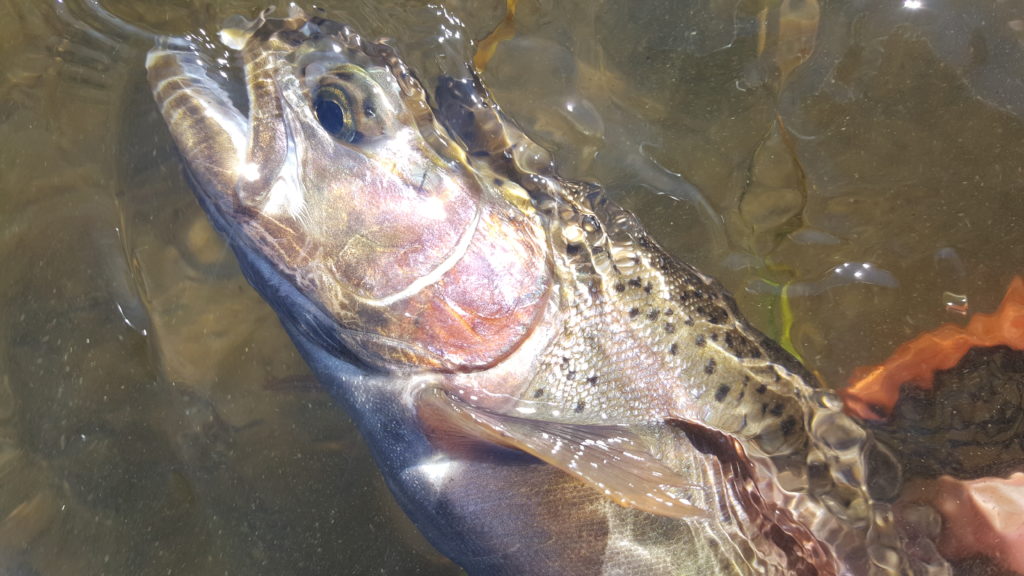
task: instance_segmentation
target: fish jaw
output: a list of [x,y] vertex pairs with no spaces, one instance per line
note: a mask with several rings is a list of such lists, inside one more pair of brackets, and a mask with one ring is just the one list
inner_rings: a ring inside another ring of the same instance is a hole
[[227,45],[240,53],[245,69],[248,113],[243,115],[198,41],[162,39],[146,61],[155,99],[187,164],[200,200],[222,233],[242,249],[259,252],[333,320],[342,343],[369,363],[385,368],[473,371],[495,365],[519,347],[543,316],[552,295],[548,249],[539,218],[519,198],[526,195],[511,182],[496,186],[491,175],[478,173],[435,121],[420,86],[388,46],[365,41],[339,23],[309,17],[294,7],[286,18],[244,21],[222,33]]
[[246,171],[245,160],[247,121],[234,105],[224,87],[211,76],[213,72],[209,59],[204,56],[196,42],[189,39],[161,37],[154,48],[147,54],[146,64],[148,79],[156,101],[168,125],[173,127],[172,134],[179,147],[190,157],[203,160],[190,164],[190,174],[196,182],[198,190],[220,190],[228,192],[221,197],[207,196],[218,203],[217,212],[224,212],[233,201],[232,195],[235,185]]

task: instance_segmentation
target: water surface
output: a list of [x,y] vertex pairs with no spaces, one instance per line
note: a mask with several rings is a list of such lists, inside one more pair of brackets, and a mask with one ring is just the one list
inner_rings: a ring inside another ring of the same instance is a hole
[[[213,33],[228,14],[254,15],[265,5],[244,1],[0,0],[0,471],[0,574],[459,574],[459,570],[435,554],[396,508],[350,423],[312,379],[271,312],[250,289],[188,190],[175,150],[148,94],[143,65],[151,34]],[[796,350],[831,386],[843,386],[856,366],[881,362],[898,343],[944,322],[964,322],[961,309],[991,311],[1013,275],[1024,272],[1024,6],[1016,1],[649,1],[535,0],[517,4],[515,37],[499,43],[483,74],[504,110],[554,153],[563,175],[602,181],[671,251],[724,281],[756,325]],[[442,72],[456,75],[506,13],[503,0],[459,0],[443,4],[392,0],[322,2],[331,17],[354,24],[366,36],[389,36],[426,82]]]

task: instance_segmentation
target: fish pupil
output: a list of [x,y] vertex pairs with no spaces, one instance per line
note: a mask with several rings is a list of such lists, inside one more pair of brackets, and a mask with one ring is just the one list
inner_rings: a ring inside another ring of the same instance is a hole
[[346,131],[344,110],[339,103],[331,99],[323,97],[318,97],[314,104],[315,113],[319,122],[324,129],[333,136],[337,137],[341,137]]

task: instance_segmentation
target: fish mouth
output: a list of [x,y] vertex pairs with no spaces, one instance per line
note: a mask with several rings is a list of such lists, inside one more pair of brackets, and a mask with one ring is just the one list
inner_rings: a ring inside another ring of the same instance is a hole
[[[489,188],[490,172],[480,173],[468,161],[465,150],[439,123],[421,85],[388,43],[366,40],[343,24],[292,7],[284,18],[271,18],[266,10],[253,20],[237,17],[227,22],[220,38],[235,56],[213,57],[214,41],[160,42],[147,58],[148,77],[156,101],[185,160],[197,196],[221,233],[242,253],[255,256],[317,306],[338,326],[347,329],[346,348],[363,350],[375,362],[471,371],[495,364],[518,347],[548,307],[550,283],[545,235],[540,219],[509,180],[502,189]],[[490,274],[496,256],[508,281],[481,296],[476,289]],[[245,97],[230,97],[226,84],[236,89],[244,79]]]
[[282,18],[273,18],[274,7],[268,8],[251,20],[239,15],[228,18],[219,33],[220,42],[232,52],[215,53],[215,43],[204,37],[161,37],[146,61],[157,102],[176,135],[179,147],[188,158],[201,195],[227,220],[250,219],[267,210],[296,216],[303,206],[301,172],[302,148],[335,146],[313,127],[320,123],[311,104],[321,81],[330,71],[344,65],[379,71],[379,75],[393,75],[405,93],[414,93],[409,74],[393,49],[383,44],[367,41],[343,23],[325,18],[318,12],[311,15],[293,4]]
[[[325,121],[324,112],[332,112],[331,106],[322,106],[317,96],[343,70],[366,78],[367,83],[391,87],[379,94],[390,102],[390,110],[423,109],[418,103],[426,100],[421,86],[390,45],[365,39],[345,24],[324,17],[319,10],[310,15],[293,4],[283,18],[272,18],[273,8],[268,8],[251,20],[238,16],[228,18],[219,34],[222,44],[233,50],[241,60],[246,94],[233,100],[235,109],[244,120],[240,130],[248,135],[244,151],[239,150],[239,156],[246,158],[238,172],[239,180],[234,189],[234,207],[239,211],[280,211],[281,201],[273,199],[275,189],[301,190],[302,159],[306,150],[344,147],[349,144],[365,144],[364,139],[375,136],[383,140],[389,131],[378,125],[369,135],[365,130],[353,129],[342,134],[331,130],[330,119]],[[432,114],[426,113],[403,121],[424,131],[437,133]],[[229,93],[230,74],[207,75]],[[299,198],[286,199],[291,217],[296,215],[302,204]],[[353,156],[367,153],[367,147],[350,150]]]

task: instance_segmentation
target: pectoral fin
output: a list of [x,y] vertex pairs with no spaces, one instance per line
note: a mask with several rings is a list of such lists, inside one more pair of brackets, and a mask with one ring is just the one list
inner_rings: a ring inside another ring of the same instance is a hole
[[523,451],[572,475],[623,506],[635,508],[654,514],[676,518],[705,516],[706,512],[689,503],[684,494],[702,489],[670,469],[649,453],[649,448],[627,426],[577,424],[539,420],[498,413],[475,407],[439,389],[424,390],[417,400],[417,414],[432,437],[462,437]]

